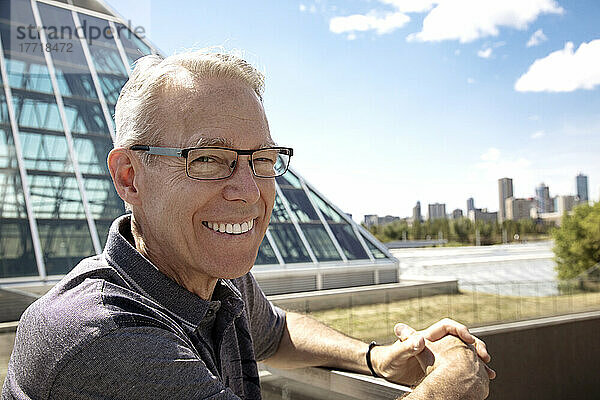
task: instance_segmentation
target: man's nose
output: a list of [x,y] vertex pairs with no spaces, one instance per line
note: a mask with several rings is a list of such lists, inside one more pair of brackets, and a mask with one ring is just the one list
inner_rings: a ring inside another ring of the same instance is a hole
[[231,201],[240,200],[252,204],[258,201],[260,197],[260,190],[256,182],[256,178],[253,173],[248,156],[240,156],[238,160],[233,173],[226,181],[227,183],[223,191],[225,199]]

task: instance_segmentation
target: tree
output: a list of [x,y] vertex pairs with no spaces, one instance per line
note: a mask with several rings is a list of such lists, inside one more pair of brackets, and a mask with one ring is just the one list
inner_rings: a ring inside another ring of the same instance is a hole
[[559,279],[570,279],[575,277],[600,262],[600,202],[596,202],[593,206],[585,205],[576,206],[573,215],[564,215],[561,226],[553,231],[553,235],[555,242],[554,250]]

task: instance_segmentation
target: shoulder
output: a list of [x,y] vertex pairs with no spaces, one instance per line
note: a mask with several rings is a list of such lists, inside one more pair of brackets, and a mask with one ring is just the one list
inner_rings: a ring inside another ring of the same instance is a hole
[[[121,332],[152,327],[158,331],[175,332],[174,324],[150,300],[130,289],[114,270],[101,257],[97,256],[84,260],[51,290],[27,309],[19,322],[13,353],[9,367],[9,376],[12,382],[26,392],[37,394],[33,397],[46,398],[47,391],[59,372],[79,354],[84,354],[97,343],[102,344],[109,338],[113,340]],[[140,334],[131,337],[140,339]],[[172,333],[176,337],[185,336]]]
[[232,394],[215,375],[211,373],[204,362],[186,342],[172,332],[153,327],[132,326],[118,328],[96,337],[79,348],[77,352],[70,355],[51,384],[49,398],[77,398],[84,392],[92,399],[100,398],[123,399],[172,398],[207,398],[227,392],[229,395],[218,398],[235,398]]

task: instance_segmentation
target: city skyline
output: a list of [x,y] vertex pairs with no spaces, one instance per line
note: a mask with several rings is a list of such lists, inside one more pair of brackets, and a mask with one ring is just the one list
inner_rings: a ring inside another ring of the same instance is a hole
[[243,49],[243,54],[266,74],[264,102],[273,137],[279,144],[295,148],[291,166],[301,172],[308,182],[327,191],[330,200],[359,220],[363,214],[408,214],[418,199],[424,206],[444,200],[448,210],[465,207],[465,198],[474,197],[479,205],[497,209],[497,178],[504,176],[515,177],[515,197],[529,196],[535,186],[545,181],[554,193],[573,193],[573,176],[584,170],[589,176],[590,199],[600,196],[600,159],[596,154],[600,144],[600,33],[597,27],[600,14],[600,2],[588,0],[541,0],[534,2],[493,2],[493,6],[479,7],[481,0],[454,2],[428,1],[413,2],[378,0],[308,0],[255,3],[233,0],[228,2],[135,0],[108,0],[113,8],[132,19],[132,26],[142,26],[156,46],[169,55],[185,48],[221,45],[228,49]]
[[[508,190],[508,195],[504,199],[512,197],[516,199],[532,200],[537,201],[537,191],[542,185],[545,189],[544,193],[547,194],[550,201],[543,207],[549,207],[553,210],[549,211],[545,210],[540,212],[555,212],[552,200],[558,197],[572,196],[576,198],[580,189],[578,182],[584,178],[587,184],[589,176],[579,171],[578,175],[574,176],[575,190],[569,193],[561,193],[553,192],[550,185],[541,182],[533,187],[533,192],[528,195],[522,196],[513,194],[513,183],[515,180],[509,177],[506,177],[498,179],[498,196],[502,187],[506,187],[499,182],[506,180],[510,183],[510,190]],[[469,217],[469,206],[472,205],[474,210],[487,210],[487,212],[498,212],[498,217],[500,220],[500,202],[497,200],[498,209],[485,205],[483,206],[477,202],[477,197],[472,196],[465,199],[467,206],[466,208],[458,207],[448,207],[448,203],[444,202],[439,199],[433,203],[422,202],[419,200],[415,203],[420,208],[422,203],[430,208],[432,207],[444,206],[447,217],[453,215],[454,211],[459,210],[463,211],[463,217]],[[414,218],[416,205],[412,210],[412,213],[403,214],[393,213],[387,213],[385,217],[408,218]],[[363,216],[375,217],[385,214],[371,213]],[[600,200],[587,197],[589,198],[584,200],[595,202]],[[585,193],[589,193],[589,188],[586,188]],[[429,220],[428,215],[422,220]]]

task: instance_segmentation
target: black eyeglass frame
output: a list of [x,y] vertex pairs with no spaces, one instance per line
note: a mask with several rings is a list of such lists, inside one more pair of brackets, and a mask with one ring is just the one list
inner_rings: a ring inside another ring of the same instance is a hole
[[[250,155],[249,162],[253,175],[260,178],[274,178],[282,175],[286,173],[289,167],[290,160],[293,154],[293,148],[274,146],[250,150],[242,149],[235,149],[224,147],[210,146],[182,148],[159,147],[144,145],[131,145],[128,150],[137,151],[144,151],[148,154],[154,155],[173,156],[187,159],[186,160],[186,174],[189,178],[203,181],[222,180],[231,177],[237,167],[239,159],[239,155]],[[199,178],[190,176],[188,169],[189,162],[187,157],[190,151],[200,149],[216,149],[232,151],[236,153],[235,163],[228,176],[219,178]],[[284,171],[276,175],[270,176],[264,176],[256,173],[252,160],[252,155],[256,152],[265,150],[276,150],[281,154],[287,155],[289,157]]]

